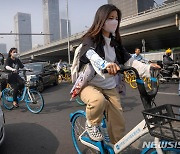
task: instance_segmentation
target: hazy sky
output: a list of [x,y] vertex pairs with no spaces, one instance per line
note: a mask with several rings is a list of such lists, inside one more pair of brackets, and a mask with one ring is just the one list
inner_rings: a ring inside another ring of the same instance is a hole
[[[32,33],[38,33],[43,32],[43,25],[42,4],[42,0],[1,0],[0,5],[0,33],[9,33],[10,31],[14,31],[14,17],[17,12],[27,13],[31,14],[31,21]],[[107,3],[107,0],[68,0],[69,8],[69,18],[71,22],[71,34],[74,34],[81,31],[85,30],[92,24],[96,10],[102,5]],[[7,45],[7,51],[9,51],[9,47],[10,48],[14,46],[14,36],[10,35],[11,36],[0,36],[0,43],[6,43]],[[60,10],[60,18],[66,18],[66,4],[67,0],[59,0]],[[32,36],[33,46],[36,44],[43,44],[43,36]],[[164,0],[155,0],[159,3],[160,3]]]

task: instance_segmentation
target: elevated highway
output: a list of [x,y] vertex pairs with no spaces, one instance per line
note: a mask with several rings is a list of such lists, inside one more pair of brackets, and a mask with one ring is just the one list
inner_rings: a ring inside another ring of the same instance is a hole
[[[148,50],[153,49],[157,49],[173,47],[180,46],[180,1],[176,1],[178,2],[167,5],[164,5],[160,7],[152,9],[130,17],[122,19],[120,26],[120,33],[122,37],[122,41],[125,47],[132,53],[135,47],[141,47],[142,45],[141,41],[144,39],[146,43],[146,49]],[[67,54],[67,44],[68,38],[61,40],[42,46],[43,47],[34,48],[31,50],[21,54],[21,58],[24,59],[30,58],[47,60],[52,61],[57,61],[61,58],[62,59],[67,60],[68,55]],[[84,31],[71,36],[70,37],[70,46],[73,47],[77,46],[80,42],[81,38],[85,33]],[[71,59],[72,61],[73,52],[71,52]]]

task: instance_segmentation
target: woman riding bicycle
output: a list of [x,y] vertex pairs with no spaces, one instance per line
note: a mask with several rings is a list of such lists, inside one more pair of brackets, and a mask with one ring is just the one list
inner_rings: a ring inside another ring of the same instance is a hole
[[5,64],[5,68],[9,73],[8,78],[8,82],[11,86],[13,89],[13,105],[14,107],[18,107],[19,106],[18,103],[17,99],[18,91],[22,89],[24,86],[24,81],[18,74],[18,69],[20,68],[24,68],[24,66],[18,57],[17,48],[12,48],[9,50],[8,57]]
[[[109,133],[111,143],[115,144],[119,139],[123,137],[125,128],[125,121],[123,115],[123,111],[121,105],[120,96],[116,88],[117,85],[115,80],[115,76],[120,68],[117,64],[122,64],[132,66],[136,68],[142,76],[144,75],[148,76],[149,72],[150,66],[159,67],[158,65],[154,64],[144,64],[138,61],[133,59],[130,54],[126,51],[121,42],[121,38],[119,32],[119,26],[121,18],[121,13],[119,9],[113,5],[107,4],[102,6],[97,10],[94,21],[92,25],[88,31],[83,37],[81,52],[80,63],[80,69],[84,68],[83,66],[90,63],[93,67],[95,71],[94,77],[87,83],[87,86],[83,87],[79,94],[82,101],[87,104],[86,109],[86,119],[87,117],[86,125],[86,129],[88,134],[91,139],[97,141],[102,141],[103,137],[99,129],[99,125],[102,121],[104,110],[106,114],[108,129],[108,135]],[[102,65],[104,67],[100,68],[95,64],[100,64],[102,61],[95,56],[92,56],[96,54],[101,57],[104,62]],[[108,75],[104,75],[101,73],[104,68],[108,71]],[[94,51],[93,53],[92,48]]]

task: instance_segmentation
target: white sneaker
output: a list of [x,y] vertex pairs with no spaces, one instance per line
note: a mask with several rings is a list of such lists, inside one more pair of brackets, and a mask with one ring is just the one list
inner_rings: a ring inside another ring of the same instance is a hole
[[103,136],[101,132],[100,133],[100,128],[101,127],[97,126],[88,125],[87,121],[86,120],[85,128],[90,138],[95,141],[102,141],[103,140]]

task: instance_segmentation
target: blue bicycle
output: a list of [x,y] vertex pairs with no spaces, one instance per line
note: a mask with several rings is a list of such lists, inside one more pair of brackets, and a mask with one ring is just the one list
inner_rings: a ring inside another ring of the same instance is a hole
[[78,154],[87,153],[99,153],[103,154],[107,153],[112,154],[121,152],[132,144],[140,138],[149,133],[152,136],[154,136],[154,141],[149,144],[145,144],[142,148],[141,154],[154,154],[159,153],[157,154],[171,153],[176,154],[180,153],[179,145],[177,146],[178,141],[180,141],[180,121],[179,119],[180,115],[179,110],[180,106],[172,105],[165,105],[152,108],[156,94],[157,94],[158,88],[157,79],[155,78],[157,75],[155,71],[152,74],[151,80],[152,90],[147,92],[144,85],[144,81],[140,79],[139,75],[136,69],[129,67],[120,66],[121,73],[128,70],[133,70],[136,75],[136,80],[141,99],[145,110],[143,111],[144,119],[128,133],[114,145],[110,143],[109,135],[108,134],[106,124],[106,119],[105,115],[102,121],[100,129],[104,137],[104,140],[100,142],[94,141],[90,139],[85,129],[86,115],[85,111],[79,110],[70,114],[71,130],[72,140],[75,148]]
[[[41,112],[44,106],[44,101],[43,97],[40,92],[37,91],[33,89],[30,89],[30,81],[33,79],[29,79],[27,80],[26,76],[26,72],[32,70],[19,70],[23,72],[23,75],[25,80],[25,84],[24,88],[22,92],[18,97],[18,102],[25,102],[27,107],[29,111],[36,114]],[[5,108],[9,110],[13,109],[13,96],[12,98],[13,93],[13,89],[10,87],[6,88],[2,91],[2,103]]]

